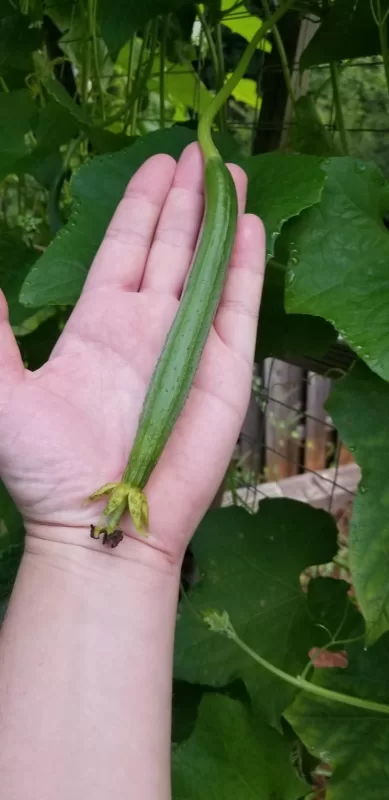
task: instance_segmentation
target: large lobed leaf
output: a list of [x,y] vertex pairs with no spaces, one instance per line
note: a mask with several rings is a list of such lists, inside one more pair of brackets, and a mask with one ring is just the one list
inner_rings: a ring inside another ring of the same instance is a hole
[[274,245],[284,223],[288,220],[319,201],[324,187],[325,176],[321,168],[321,160],[313,156],[305,156],[285,155],[278,153],[270,153],[263,155],[250,157],[240,162],[248,176],[249,182],[248,187],[247,210],[260,216],[264,221],[267,233],[267,254],[270,258],[274,253]]
[[306,314],[289,314],[285,313],[284,300],[286,270],[276,262],[270,261],[267,267],[265,276],[257,336],[256,351],[256,362],[268,357],[274,357],[287,361],[295,356],[307,356],[323,357],[329,348],[337,340],[337,334],[333,326],[324,319]]
[[359,362],[345,378],[338,382],[326,405],[343,440],[352,452],[362,471],[362,479],[355,501],[350,531],[350,565],[358,602],[366,620],[368,638],[371,643],[389,629],[389,491],[388,484],[389,462],[389,385]]
[[[389,748],[389,715],[324,700],[301,691],[286,713],[286,717],[311,753],[332,766],[334,772],[325,796],[327,800],[383,800],[389,794],[389,765],[387,756]],[[335,691],[389,705],[389,678],[387,669],[389,654],[389,636],[385,637],[367,652],[360,643],[349,647],[349,666],[345,669],[326,669],[316,670],[314,682]]]
[[349,158],[334,158],[325,162],[324,167],[327,177],[320,203],[304,212],[286,228],[282,238],[287,239],[290,252],[288,282],[286,293],[286,308],[288,312],[317,315],[323,317],[333,324],[348,343],[368,365],[382,377],[389,380],[389,338],[388,317],[389,295],[389,235],[382,219],[389,205],[388,185],[375,166]]
[[242,703],[220,695],[215,694],[202,698],[196,727],[190,738],[173,751],[173,800],[238,800],[269,800],[273,798],[280,800],[298,800],[308,792],[308,787],[297,775],[292,766],[291,743],[256,716],[251,715]]
[[228,508],[209,513],[202,522],[192,542],[192,546],[201,580],[182,603],[176,633],[175,674],[178,679],[220,687],[239,677],[244,681],[255,705],[273,725],[278,725],[281,713],[294,695],[294,689],[262,669],[230,640],[210,632],[202,620],[202,613],[211,608],[227,612],[234,627],[243,640],[266,659],[292,674],[298,674],[306,664],[312,640],[311,619],[307,596],[300,587],[299,575],[306,566],[330,561],[336,551],[336,527],[333,519],[325,512],[294,500],[263,500],[257,514],[252,515],[239,508]]

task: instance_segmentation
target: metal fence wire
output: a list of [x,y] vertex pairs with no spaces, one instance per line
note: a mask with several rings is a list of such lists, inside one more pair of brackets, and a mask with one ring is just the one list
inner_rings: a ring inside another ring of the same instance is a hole
[[337,514],[351,508],[359,480],[359,469],[354,462],[352,455],[342,443],[324,405],[331,390],[332,381],[311,371],[305,372],[291,364],[273,359],[267,359],[263,364],[256,366],[251,403],[235,451],[227,481],[226,504],[236,503],[255,511],[262,498],[269,497],[286,497],[303,501]]

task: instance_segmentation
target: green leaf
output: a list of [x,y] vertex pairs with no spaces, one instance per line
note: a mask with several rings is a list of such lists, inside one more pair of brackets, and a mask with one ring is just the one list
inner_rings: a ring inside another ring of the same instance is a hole
[[1,121],[0,134],[0,180],[8,174],[12,173],[14,165],[19,159],[28,154],[28,150],[25,140],[25,135],[31,130],[32,118],[36,108],[31,96],[27,88],[12,92],[0,92],[0,117]]
[[[336,0],[303,53],[300,62],[300,69],[304,70],[314,65],[379,54],[381,50],[378,29],[372,16],[370,0]],[[382,0],[381,6],[383,14],[388,6],[388,0]]]
[[13,171],[18,175],[28,174],[33,176],[37,182],[47,189],[51,187],[54,180],[62,170],[62,159],[59,149],[61,145],[66,143],[79,132],[79,128],[69,111],[54,101],[50,101],[35,115],[33,128],[37,146],[28,154],[17,160],[13,165]]
[[268,257],[273,256],[275,241],[285,221],[311,206],[319,201],[323,190],[325,176],[321,168],[321,163],[320,159],[310,156],[283,155],[278,153],[271,153],[265,155],[253,156],[240,162],[247,174],[249,181],[247,203],[247,211],[258,214],[264,222],[267,234],[267,249]]
[[194,139],[194,135],[183,128],[148,135],[142,138],[135,144],[114,154],[95,158],[80,169],[72,180],[73,207],[68,224],[59,233],[32,269],[24,284],[21,295],[21,301],[27,306],[54,305],[71,305],[77,301],[89,268],[103,237],[108,224],[128,182],[136,171],[149,156],[159,152],[164,152],[178,157],[186,145]]
[[48,149],[51,142],[51,147],[61,144],[78,135],[82,130],[88,136],[96,152],[103,154],[116,151],[130,145],[136,137],[130,137],[122,133],[115,133],[92,124],[84,110],[72,99],[64,87],[54,79],[46,79],[45,86],[53,98],[53,102],[49,103],[41,113],[36,134],[39,150]]
[[209,695],[202,700],[196,727],[189,740],[173,751],[173,800],[237,800],[251,800],[255,798],[259,800],[297,800],[307,793],[309,787],[296,775],[291,762],[291,747],[288,741],[258,718],[251,715],[242,703],[219,695]]
[[172,742],[179,743],[189,738],[195,726],[198,713],[198,709],[205,692],[213,691],[212,689],[199,685],[191,684],[181,681],[173,681],[172,723]]
[[256,350],[256,360],[260,361],[268,357],[274,357],[287,361],[295,356],[318,357],[325,355],[329,348],[336,340],[337,334],[332,325],[323,319],[305,314],[286,314],[284,306],[285,276],[287,271],[276,263],[270,261],[266,270],[257,337]]
[[[47,151],[55,149],[77,135],[79,131],[79,127],[70,110],[58,101],[51,100],[40,110],[35,133],[38,147]],[[64,89],[64,92],[72,103],[71,99]]]
[[[240,162],[247,173],[249,180],[247,204],[247,211],[258,214],[263,220],[267,235],[267,254],[270,259],[274,252],[277,237],[286,221],[320,200],[325,180],[321,160],[315,157],[273,154],[255,156]],[[326,321],[307,314],[285,314],[284,299],[286,268],[275,262],[269,264],[266,272],[257,339],[256,354],[257,361],[270,356],[287,359],[295,355],[322,356],[336,339],[336,333],[331,325]]]
[[[229,28],[232,32],[241,36],[249,42],[253,39],[258,30],[262,27],[263,23],[258,17],[247,13],[241,10],[237,12],[235,0],[222,0],[221,4],[222,18],[222,24]],[[270,42],[263,40],[258,43],[258,48],[270,53],[272,48]]]
[[116,58],[120,50],[128,40],[131,35],[146,25],[146,23],[158,16],[166,14],[190,4],[190,0],[144,0],[140,3],[135,0],[100,0],[98,7],[98,12],[101,34],[112,57]]
[[4,0],[0,12],[0,68],[3,75],[6,68],[19,71],[32,71],[33,66],[32,57],[32,52],[41,46],[42,32],[36,27],[31,27],[31,21],[27,15],[23,14],[6,0]]
[[0,233],[0,285],[6,297],[9,307],[10,320],[12,325],[19,325],[26,319],[31,316],[31,310],[26,308],[20,304],[19,299],[20,290],[24,280],[36,258],[36,254],[24,244],[19,233],[14,230]]
[[[216,692],[213,688],[208,686],[192,684],[175,680],[173,684],[172,721],[172,742],[179,743],[189,738],[195,727],[199,708],[202,698],[207,694]],[[239,701],[245,704],[249,704],[249,697],[246,689],[244,685],[241,681],[236,681],[230,684],[223,690],[219,690],[219,693]]]
[[60,335],[63,325],[62,315],[56,314],[43,322],[32,332],[20,337],[18,342],[22,355],[23,361],[28,369],[35,371],[45,364],[49,357]]
[[[189,108],[195,108],[197,112],[202,113],[212,100],[212,96],[200,79],[197,73],[189,62],[181,64],[173,64],[167,61],[166,63],[165,82],[165,89],[166,97],[173,103],[180,103]],[[153,76],[148,83],[149,88],[159,90],[159,81],[160,55],[154,61],[152,72]]]
[[296,104],[293,124],[291,127],[289,135],[289,142],[292,149],[297,152],[311,155],[322,156],[328,156],[337,155],[337,151],[330,133],[321,120],[317,110],[315,102],[311,95],[306,95],[299,98]]
[[[389,772],[387,755],[389,747],[389,716],[369,710],[365,710],[340,703],[325,701],[317,697],[301,692],[286,713],[286,717],[309,750],[333,768],[333,774],[326,796],[330,800],[382,800],[388,796]],[[349,647],[349,666],[345,669],[323,669],[315,671],[314,683],[336,691],[362,698],[389,704],[389,679],[387,666],[389,657],[389,640],[387,635],[367,652],[359,644]]]
[[[232,96],[238,101],[259,110],[261,103],[260,98],[258,98],[258,90],[256,81],[252,80],[253,79],[242,78],[232,92]],[[230,77],[230,73],[226,77]]]
[[359,362],[345,378],[339,381],[327,402],[327,406],[342,439],[353,454],[362,471],[362,478],[354,504],[350,530],[350,565],[357,599],[366,621],[369,642],[373,641],[389,629],[389,561],[387,557],[389,550],[389,493],[387,476],[389,469],[389,385]]
[[318,577],[309,581],[308,588],[308,603],[311,616],[315,620],[313,644],[318,647],[327,647],[330,636],[337,641],[363,635],[364,629],[364,619],[348,595],[350,584],[340,579]]
[[116,152],[130,146],[136,142],[136,137],[132,137],[122,133],[115,133],[109,130],[102,129],[97,126],[89,126],[86,130],[95,152],[100,154],[104,154]]
[[17,571],[23,550],[24,544],[24,532],[22,518],[4,486],[0,480],[0,601],[7,600],[12,590]]
[[263,500],[258,514],[252,515],[239,508],[222,509],[206,515],[191,543],[201,580],[182,603],[176,633],[175,676],[181,680],[220,687],[239,677],[244,681],[257,708],[261,709],[271,724],[278,725],[280,715],[293,696],[294,689],[262,669],[230,640],[209,631],[202,619],[202,613],[211,608],[227,612],[239,636],[252,648],[272,663],[292,674],[299,674],[307,661],[311,638],[311,630],[307,599],[299,584],[299,576],[306,566],[330,561],[336,551],[336,527],[333,519],[326,513],[294,500]]
[[57,103],[65,109],[67,109],[80,126],[89,125],[89,119],[84,109],[76,103],[66,90],[64,86],[60,82],[53,78],[45,78],[44,85],[48,92]]
[[307,313],[323,317],[333,324],[351,347],[380,375],[389,381],[389,333],[387,312],[389,301],[389,235],[382,219],[388,207],[388,185],[374,165],[348,158],[336,158],[326,161],[325,168],[327,177],[320,203],[300,215],[285,231],[290,251],[289,269],[286,293],[286,310],[295,313]]

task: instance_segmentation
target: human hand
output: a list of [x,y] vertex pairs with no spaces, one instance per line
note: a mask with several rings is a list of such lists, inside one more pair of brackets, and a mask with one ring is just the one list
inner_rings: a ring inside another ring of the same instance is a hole
[[[24,368],[7,317],[5,298],[0,297],[0,473],[24,518],[28,534],[100,549],[103,545],[88,538],[89,524],[96,523],[105,503],[85,505],[84,500],[103,483],[119,481],[127,461],[149,380],[175,313],[199,232],[203,207],[202,183],[203,165],[198,145],[188,146],[177,163],[168,155],[157,155],[147,161],[133,177],[117,209],[93,263],[80,298],[47,364],[33,374]],[[195,528],[216,493],[225,472],[245,414],[250,394],[254,347],[264,263],[264,231],[258,217],[241,214],[232,259],[222,299],[190,396],[146,488],[150,514],[150,538],[140,541],[166,553],[173,560],[179,560]],[[245,203],[246,177],[241,168],[231,165],[242,213]],[[132,536],[137,536],[128,517],[123,527]]]

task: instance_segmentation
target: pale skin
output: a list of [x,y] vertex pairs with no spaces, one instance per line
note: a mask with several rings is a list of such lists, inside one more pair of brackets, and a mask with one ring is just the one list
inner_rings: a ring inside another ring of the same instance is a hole
[[152,370],[175,312],[196,244],[203,210],[202,161],[197,145],[190,145],[177,163],[168,155],[157,155],[145,163],[131,180],[92,265],[80,299],[47,364],[34,374],[24,369],[8,320],[6,302],[0,293],[0,474],[23,514],[27,534],[25,552],[0,638],[0,771],[2,800],[154,800],[170,800],[170,722],[173,638],[182,559],[189,540],[218,489],[230,459],[247,408],[264,267],[264,232],[259,218],[244,213],[247,180],[241,168],[231,165],[241,207],[237,235],[222,300],[188,401],[146,489],[150,513],[150,538],[137,537],[129,517],[124,519],[125,540],[114,550],[89,537],[89,525],[97,522],[105,500],[87,506],[84,501],[99,485],[120,480],[136,430],[137,421]]

